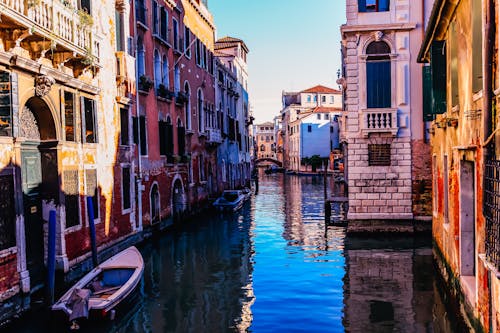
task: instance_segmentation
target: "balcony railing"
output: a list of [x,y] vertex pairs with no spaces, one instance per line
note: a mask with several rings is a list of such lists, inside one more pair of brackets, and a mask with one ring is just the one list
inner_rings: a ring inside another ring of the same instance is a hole
[[387,109],[366,109],[361,111],[361,130],[364,135],[367,136],[371,133],[390,133],[395,136],[398,132],[397,115],[397,109]]
[[88,55],[89,51],[96,58],[99,56],[98,51],[98,41],[92,31],[92,23],[85,20],[89,15],[79,11],[75,11],[76,4],[68,3],[68,5],[62,1],[46,0],[38,0],[32,5],[24,0],[0,0],[0,11],[2,14],[2,23],[6,24],[7,18],[28,29],[34,34],[42,35],[46,39],[55,41],[58,45],[66,47],[83,55]]
[[222,138],[220,129],[219,129],[210,128],[206,130],[207,137],[206,141],[209,143],[220,143],[222,142]]

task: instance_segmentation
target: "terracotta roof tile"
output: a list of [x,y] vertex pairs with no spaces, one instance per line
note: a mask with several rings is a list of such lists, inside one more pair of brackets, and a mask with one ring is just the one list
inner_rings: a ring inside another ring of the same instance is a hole
[[248,53],[249,51],[248,47],[246,45],[243,40],[236,38],[227,36],[217,40],[215,44],[215,48],[216,50],[220,49],[231,48],[236,46],[241,43],[243,49]]
[[304,93],[321,93],[336,94],[340,94],[341,92],[341,91],[327,87],[320,85],[318,85],[311,88],[305,90],[301,92]]

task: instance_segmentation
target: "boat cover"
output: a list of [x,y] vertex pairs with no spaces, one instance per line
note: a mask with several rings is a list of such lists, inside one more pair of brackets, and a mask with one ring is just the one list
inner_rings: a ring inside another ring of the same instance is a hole
[[88,318],[89,314],[89,300],[91,292],[89,289],[83,289],[75,288],[72,293],[66,304],[67,309],[70,311],[69,316],[69,320],[72,321],[79,318]]

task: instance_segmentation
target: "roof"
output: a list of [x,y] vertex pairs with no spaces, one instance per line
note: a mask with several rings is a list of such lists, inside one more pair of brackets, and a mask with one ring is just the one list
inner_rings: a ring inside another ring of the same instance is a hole
[[236,47],[240,43],[242,47],[248,54],[249,50],[246,45],[243,40],[236,38],[228,36],[227,36],[217,40],[215,44],[215,50],[217,50]]
[[301,91],[301,93],[318,93],[337,94],[341,94],[341,91],[324,86],[320,85],[318,85],[311,88]]
[[342,110],[341,108],[333,107],[323,107],[322,106],[314,108],[312,112],[315,113],[322,113],[337,112],[341,112]]
[[417,62],[421,63],[429,61],[429,51],[433,40],[440,41],[444,39],[449,24],[458,4],[458,1],[442,0],[435,0],[432,10],[425,33],[423,41],[417,58]]

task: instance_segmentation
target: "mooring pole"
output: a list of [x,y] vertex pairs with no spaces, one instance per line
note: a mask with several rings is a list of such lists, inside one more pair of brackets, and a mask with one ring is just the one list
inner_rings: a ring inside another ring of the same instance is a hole
[[47,254],[47,297],[46,301],[48,306],[50,306],[54,303],[55,283],[55,257],[56,253],[55,249],[56,241],[56,211],[52,209],[49,213],[48,235]]
[[98,265],[97,254],[96,239],[96,235],[94,219],[94,213],[92,197],[88,195],[87,200],[87,209],[89,221],[89,230],[91,243],[92,257],[93,266],[95,267]]

